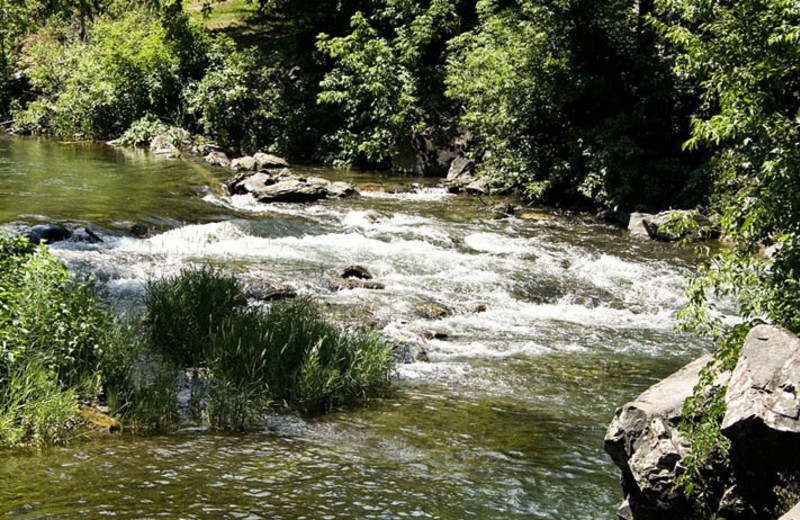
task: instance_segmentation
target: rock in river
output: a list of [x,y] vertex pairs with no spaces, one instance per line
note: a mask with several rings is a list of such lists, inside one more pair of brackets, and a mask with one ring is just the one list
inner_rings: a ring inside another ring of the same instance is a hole
[[60,225],[54,224],[35,225],[23,234],[32,244],[51,243],[67,240],[72,237],[72,232],[68,229]]

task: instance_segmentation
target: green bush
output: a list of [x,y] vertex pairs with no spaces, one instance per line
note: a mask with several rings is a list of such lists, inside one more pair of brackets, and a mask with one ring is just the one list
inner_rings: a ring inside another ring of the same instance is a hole
[[202,30],[178,19],[171,23],[143,11],[132,11],[116,21],[101,17],[89,27],[86,42],[79,40],[66,43],[44,38],[30,49],[30,83],[38,98],[15,112],[15,126],[19,131],[31,133],[104,138],[119,136],[135,121],[148,113],[177,121],[181,114],[181,93],[186,83],[203,72],[206,38]]
[[205,420],[215,426],[230,429],[241,429],[257,421],[270,399],[307,412],[317,412],[387,391],[394,360],[388,345],[370,332],[344,333],[328,322],[309,299],[275,304],[266,309],[243,306],[242,290],[234,278],[207,267],[183,271],[180,275],[152,282],[147,287],[145,320],[148,330],[148,341],[155,350],[185,367],[203,368],[205,395],[208,399]]
[[189,85],[184,93],[188,111],[195,116],[204,133],[225,147],[251,153],[261,149],[275,148],[285,122],[279,110],[281,105],[280,95],[281,83],[280,75],[276,69],[269,67],[259,59],[255,49],[237,51],[232,41],[222,36],[214,41],[209,54],[210,65],[204,77],[199,82]]
[[65,440],[68,422],[77,420],[78,400],[94,400],[100,392],[101,382],[98,369],[106,346],[107,328],[112,322],[108,311],[103,308],[92,286],[78,281],[42,247],[34,248],[23,238],[0,235],[0,445],[7,447],[22,444],[40,444]]

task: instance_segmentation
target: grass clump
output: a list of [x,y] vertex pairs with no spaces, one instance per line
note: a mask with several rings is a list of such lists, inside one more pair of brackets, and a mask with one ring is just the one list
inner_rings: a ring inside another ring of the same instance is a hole
[[203,419],[214,426],[227,429],[241,429],[258,420],[268,402],[278,402],[305,412],[315,413],[361,399],[381,394],[389,389],[393,360],[389,346],[369,331],[343,332],[326,320],[316,305],[307,298],[272,305],[268,309],[243,306],[241,286],[234,278],[207,268],[201,268],[148,284],[146,321],[153,346],[166,357],[181,362],[184,367],[202,367],[204,372],[206,407]]

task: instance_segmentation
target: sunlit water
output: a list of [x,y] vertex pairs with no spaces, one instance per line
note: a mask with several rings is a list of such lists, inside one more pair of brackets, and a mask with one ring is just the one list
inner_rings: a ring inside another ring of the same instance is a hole
[[[170,435],[148,438],[121,436],[84,441],[38,454],[10,453],[0,454],[0,512],[13,519],[46,517],[352,519],[369,518],[514,519],[519,518],[612,519],[620,494],[617,471],[602,451],[602,436],[615,408],[704,349],[698,340],[672,332],[691,258],[671,246],[640,242],[617,230],[581,219],[530,212],[524,218],[492,219],[485,200],[448,194],[433,181],[416,193],[394,194],[388,190],[419,179],[314,170],[312,174],[354,180],[363,190],[360,198],[307,205],[260,205],[247,196],[225,197],[216,188],[227,172],[194,162],[160,160],[143,152],[114,150],[107,147],[0,138],[0,222],[73,222],[113,232],[133,222],[148,222],[153,232],[146,240],[105,233],[103,244],[65,242],[50,247],[73,268],[97,279],[121,309],[138,304],[146,278],[173,273],[189,263],[208,262],[233,271],[246,282],[288,286],[319,299],[338,320],[372,324],[390,338],[416,340],[426,347],[431,362],[399,367],[397,396],[319,418],[273,417],[262,430],[243,435],[226,435],[189,427]],[[351,263],[365,266],[387,287],[383,290],[336,290],[340,270]],[[420,317],[419,305],[436,305],[449,309],[449,316],[437,321]],[[431,329],[448,334],[446,339],[421,339]]]

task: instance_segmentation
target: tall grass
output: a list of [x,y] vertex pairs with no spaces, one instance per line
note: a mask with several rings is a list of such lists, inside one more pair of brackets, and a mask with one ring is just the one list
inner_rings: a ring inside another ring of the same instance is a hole
[[146,287],[145,303],[146,307],[145,323],[149,332],[150,343],[176,362],[190,367],[201,363],[210,346],[210,341],[229,317],[246,304],[242,289],[232,275],[226,274],[207,266],[194,269],[188,269],[175,276],[150,281]]
[[302,411],[316,413],[350,402],[384,393],[390,389],[393,360],[389,345],[370,332],[345,333],[327,321],[313,302],[306,298],[273,304],[269,309],[242,306],[240,285],[235,279],[207,268],[183,272],[178,276],[148,284],[146,322],[149,328],[148,336],[155,349],[169,358],[182,361],[185,366],[204,366],[208,371],[206,421],[215,426],[228,429],[241,429],[258,420],[268,401],[279,402]]

